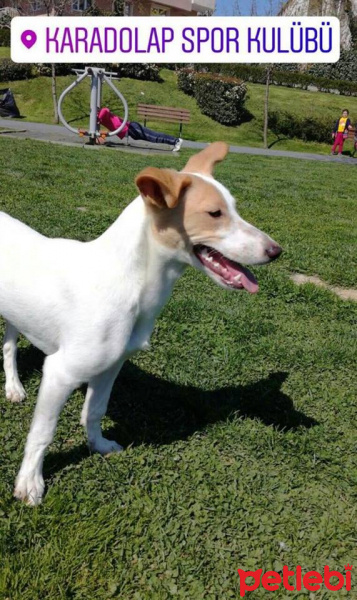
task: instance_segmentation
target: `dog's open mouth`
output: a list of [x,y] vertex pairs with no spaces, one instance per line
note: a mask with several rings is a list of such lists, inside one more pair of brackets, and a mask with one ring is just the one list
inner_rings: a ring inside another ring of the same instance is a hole
[[224,285],[233,289],[245,289],[251,293],[256,293],[258,290],[258,284],[255,278],[251,272],[240,264],[229,259],[216,250],[206,245],[198,244],[193,249],[196,256],[204,266],[208,270],[215,274]]

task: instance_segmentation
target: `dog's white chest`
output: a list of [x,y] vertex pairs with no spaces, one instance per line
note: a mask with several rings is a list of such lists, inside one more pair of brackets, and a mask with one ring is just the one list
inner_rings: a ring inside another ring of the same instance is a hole
[[152,331],[153,327],[153,323],[149,325],[147,322],[135,325],[132,332],[128,346],[128,350],[130,354],[140,350],[143,351],[150,349],[150,338]]
[[168,299],[172,291],[173,286],[177,278],[183,269],[169,266],[165,269],[158,269],[154,276],[146,280],[141,293],[140,297],[138,314],[133,328],[129,343],[129,352],[132,353],[138,350],[148,350],[150,347],[150,338],[157,318]]

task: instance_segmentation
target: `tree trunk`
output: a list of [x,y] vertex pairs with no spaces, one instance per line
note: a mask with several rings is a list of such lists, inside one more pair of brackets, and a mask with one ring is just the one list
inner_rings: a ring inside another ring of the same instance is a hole
[[268,148],[267,133],[268,135],[268,121],[269,99],[269,89],[270,81],[271,67],[267,67],[266,72],[266,87],[265,92],[264,113],[264,148]]
[[53,62],[51,65],[51,85],[52,95],[54,110],[54,121],[55,123],[59,123],[58,110],[57,93],[56,84],[56,74],[55,65]]

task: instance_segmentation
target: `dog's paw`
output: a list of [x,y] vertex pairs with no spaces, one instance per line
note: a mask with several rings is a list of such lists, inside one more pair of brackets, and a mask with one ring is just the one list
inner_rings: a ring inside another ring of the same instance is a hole
[[30,506],[36,506],[41,503],[44,490],[44,481],[42,476],[29,477],[23,476],[19,476],[16,481],[14,493],[14,497],[24,502]]
[[114,453],[118,453],[122,451],[123,447],[113,440],[109,440],[105,438],[101,438],[100,440],[90,443],[89,446],[92,452],[97,452],[103,455]]
[[26,393],[21,383],[19,382],[17,383],[11,383],[11,385],[6,385],[5,388],[6,397],[9,401],[14,402],[19,402],[23,401],[26,397]]

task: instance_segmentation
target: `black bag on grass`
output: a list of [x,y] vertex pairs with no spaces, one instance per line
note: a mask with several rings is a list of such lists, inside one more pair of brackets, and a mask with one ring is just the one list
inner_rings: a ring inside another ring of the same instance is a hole
[[15,101],[13,94],[9,88],[5,89],[0,89],[0,117],[8,117],[13,118],[20,117],[20,113]]

